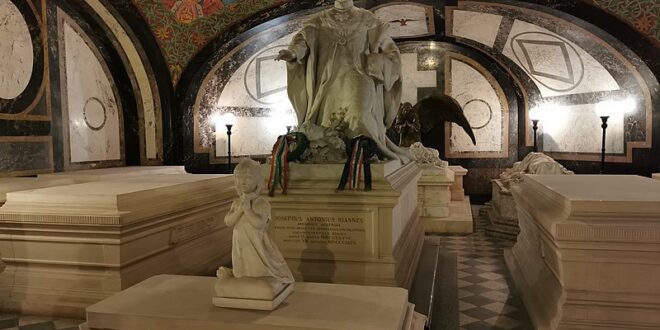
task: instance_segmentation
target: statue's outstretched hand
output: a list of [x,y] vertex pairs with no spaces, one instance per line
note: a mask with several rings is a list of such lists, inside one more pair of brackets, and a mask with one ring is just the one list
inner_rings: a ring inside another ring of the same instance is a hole
[[286,49],[284,49],[279,51],[279,54],[275,60],[278,61],[283,60],[289,62],[295,61],[297,58],[296,54],[290,50]]

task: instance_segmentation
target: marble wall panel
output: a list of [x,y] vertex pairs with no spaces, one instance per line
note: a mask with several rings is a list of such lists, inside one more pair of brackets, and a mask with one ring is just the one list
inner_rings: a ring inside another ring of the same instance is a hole
[[[596,104],[584,104],[586,105],[562,106],[553,108],[551,112],[545,114],[540,124],[539,134],[543,152],[550,152],[601,153],[602,137],[601,120],[596,112]],[[608,154],[624,154],[624,113],[620,112],[609,117],[606,141],[606,149]]]
[[557,34],[536,25],[519,20],[515,20],[508,37],[503,53],[526,72],[533,80],[543,97],[586,93],[591,92],[616,91],[621,88],[612,76],[597,60],[581,47]]
[[453,13],[453,35],[476,41],[488,47],[492,47],[494,46],[503,17],[499,15],[469,11],[455,10]]
[[419,66],[420,58],[420,54],[416,52],[412,53],[401,53],[402,79],[402,97],[401,102],[408,102],[414,105],[418,102],[419,94],[420,89],[433,88],[438,87],[438,72],[437,68],[442,58],[436,54],[433,55],[426,58],[426,65]]
[[450,57],[448,74],[449,82],[446,87],[448,94],[455,98],[463,108],[464,114],[470,123],[478,143],[474,145],[468,135],[457,124],[452,124],[447,154],[448,158],[459,158],[469,156],[476,156],[480,153],[486,153],[490,155],[502,153],[502,157],[507,158],[508,144],[505,129],[508,125],[508,117],[504,109],[508,109],[499,97],[504,93],[497,91],[493,85],[495,79],[485,76],[487,70],[474,62],[456,59]]
[[64,100],[62,104],[65,124],[65,135],[69,141],[64,142],[68,150],[68,163],[83,163],[101,161],[118,161],[123,159],[123,146],[122,111],[117,96],[113,79],[101,56],[94,48],[94,44],[87,38],[82,30],[62,11],[58,11],[60,40],[60,54],[61,76]]
[[142,146],[141,155],[144,163],[148,163],[149,160],[162,160],[163,150],[161,124],[162,116],[160,106],[160,102],[156,86],[151,87],[153,78],[147,71],[145,62],[140,55],[138,47],[131,38],[124,27],[118,20],[113,13],[110,12],[100,0],[86,0],[86,2],[100,17],[107,26],[116,39],[121,49],[125,55],[125,62],[130,68],[137,84],[136,89],[140,97],[139,108],[141,113],[140,120],[140,142]]
[[[519,151],[524,153],[533,144],[530,110],[542,113],[541,126],[547,126],[541,134],[540,149],[550,154],[554,159],[587,162],[600,160],[600,119],[594,113],[595,104],[615,101],[630,100],[634,105],[632,110],[621,114],[622,109],[612,109],[607,142],[607,162],[635,163],[634,155],[652,167],[658,161],[645,161],[653,151],[645,150],[637,152],[633,149],[654,149],[653,127],[657,125],[657,118],[653,117],[654,105],[657,101],[653,91],[658,89],[658,82],[647,65],[623,43],[590,24],[550,8],[533,5],[521,6],[492,2],[460,1],[457,6],[447,8],[447,31],[454,31],[453,24],[464,24],[455,20],[463,11],[503,16],[493,46],[483,43],[477,34],[449,35],[455,37],[458,42],[469,45],[489,55],[503,66],[513,78],[517,86],[521,90],[524,103],[521,107],[521,135],[525,137]],[[574,163],[584,169],[587,165]],[[485,26],[482,33],[490,33]],[[565,127],[559,127],[560,122],[565,123]]]
[[45,136],[16,136],[14,137],[0,137],[0,177],[10,175],[14,176],[23,175],[32,175],[40,173],[49,172],[53,170],[53,161],[52,138]]
[[227,138],[226,129],[221,119],[224,113],[232,113],[238,118],[232,130],[232,156],[260,156],[270,154],[278,135],[286,133],[286,125],[295,125],[297,120],[287,94],[287,78],[286,63],[275,59],[279,51],[287,46],[300,28],[302,23],[309,16],[303,16],[271,27],[246,39],[218,62],[206,77],[199,90],[194,108],[195,134],[195,152],[210,154],[210,163],[223,163],[227,153]]
[[9,99],[15,98],[21,94],[27,86],[32,73],[33,65],[33,52],[31,35],[26,22],[18,8],[10,0],[0,0],[0,40],[4,40],[0,45],[0,81],[0,98]]

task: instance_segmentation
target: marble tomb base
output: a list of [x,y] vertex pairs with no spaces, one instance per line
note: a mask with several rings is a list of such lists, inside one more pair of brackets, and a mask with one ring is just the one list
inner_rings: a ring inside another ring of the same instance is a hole
[[515,201],[509,189],[506,188],[500,179],[491,180],[492,190],[492,200],[486,205],[485,210],[486,214],[489,219],[490,225],[485,229],[488,236],[515,241],[520,230],[518,226],[518,218]]
[[[290,164],[288,195],[283,195],[279,189],[274,197],[269,198],[272,208],[271,236],[285,257],[297,281],[410,287],[418,262],[424,235],[417,205],[417,183],[422,172],[414,162],[403,166],[397,160],[392,162],[372,164],[373,190],[369,192],[348,190],[336,191],[344,164]],[[266,178],[269,173],[269,165],[262,166]]]
[[154,277],[87,308],[87,323],[80,329],[95,329],[140,330],[148,329],[171,330],[203,330],[212,329],[235,330],[284,330],[288,329],[329,330],[423,330],[426,317],[415,312],[412,305],[408,303],[408,291],[401,288],[314,283],[295,283],[295,290],[279,307],[271,311],[242,310],[216,307],[211,303],[217,278],[210,277],[159,275]]
[[136,177],[148,175],[182,174],[186,174],[184,166],[126,166],[124,167],[119,167],[81,170],[41,174],[37,175],[39,179],[67,179],[75,181],[75,183],[80,183],[100,181],[110,181],[118,179],[123,179],[129,177]]
[[505,250],[506,263],[519,290],[536,329],[660,329],[660,283],[657,279],[660,272],[660,184],[649,178],[634,176],[600,175],[566,175],[532,176],[528,175],[523,183],[511,189],[518,207],[518,218],[521,231],[513,248]]
[[183,174],[134,176],[112,181],[101,181],[9,193],[5,204],[0,210],[0,251],[8,268],[0,276],[0,307],[3,311],[67,317],[82,317],[86,307],[156,274],[213,274],[219,265],[231,263],[231,231],[224,224],[224,216],[236,194],[232,176]]
[[655,179],[660,180],[660,173],[656,173],[652,175],[652,178]]

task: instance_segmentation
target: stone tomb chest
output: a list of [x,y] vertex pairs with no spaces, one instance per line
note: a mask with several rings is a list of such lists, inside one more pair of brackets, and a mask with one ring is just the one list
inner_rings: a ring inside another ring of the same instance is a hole
[[[397,161],[372,164],[373,190],[369,192],[348,190],[336,191],[344,164],[290,164],[288,194],[284,195],[279,191],[269,200],[272,206],[271,236],[284,255],[296,279],[301,281],[397,286],[409,288],[416,269],[423,240],[423,228],[419,218],[419,210],[417,204],[417,183],[422,172],[413,162],[403,166]],[[268,177],[269,165],[263,165],[264,174]]]
[[110,181],[102,181],[9,193],[5,204],[0,210],[0,251],[7,265],[6,271],[0,275],[0,304],[3,310],[34,314],[83,317],[86,307],[156,274],[213,274],[219,265],[230,263],[231,231],[224,224],[223,218],[236,194],[232,176],[172,174],[136,176]]

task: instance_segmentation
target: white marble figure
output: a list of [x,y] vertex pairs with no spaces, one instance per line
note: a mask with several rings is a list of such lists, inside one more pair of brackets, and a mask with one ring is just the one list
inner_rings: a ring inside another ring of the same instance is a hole
[[513,167],[507,170],[500,175],[500,179],[505,187],[508,189],[514,184],[523,183],[525,174],[551,175],[574,174],[574,172],[570,171],[550,157],[542,153],[536,153],[532,152],[525,157],[522,161],[514,163]]
[[[228,227],[233,227],[232,245],[232,269],[221,267],[217,271],[218,282],[215,289],[218,297],[226,297],[240,299],[260,299],[265,300],[272,299],[280,293],[288,285],[294,282],[292,274],[283,256],[268,234],[268,228],[271,208],[269,202],[260,195],[265,182],[261,173],[260,163],[249,159],[244,159],[236,167],[234,172],[239,198],[232,203],[230,210],[224,219]],[[218,305],[222,307],[235,307],[230,305]]]
[[391,126],[399,109],[402,87],[400,53],[394,42],[387,33],[388,24],[379,21],[372,12],[354,6],[352,0],[336,0],[333,8],[320,12],[305,22],[301,31],[295,36],[288,49],[281,50],[277,59],[286,61],[288,70],[288,94],[298,117],[299,127],[306,123],[328,128],[342,127],[342,131],[349,139],[362,135],[373,139],[387,158],[400,160],[405,163],[410,160],[407,150],[399,147],[386,137],[386,128]]
[[448,167],[448,162],[444,161],[439,158],[439,151],[435,149],[426,147],[420,142],[414,142],[410,147],[410,154],[413,161],[422,166],[435,166],[443,169]]
[[267,233],[271,208],[269,202],[260,194],[265,182],[262,176],[259,163],[250,159],[244,159],[237,165],[234,172],[239,198],[232,203],[229,213],[225,216],[225,222],[228,226],[233,228],[232,245],[232,272],[234,277],[272,277],[284,283],[293,283],[293,277],[282,255]]

